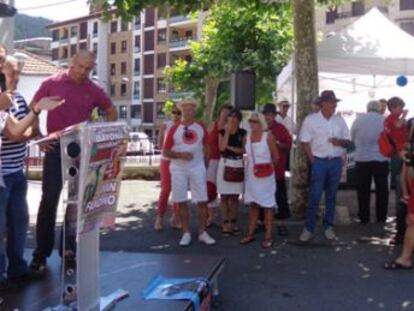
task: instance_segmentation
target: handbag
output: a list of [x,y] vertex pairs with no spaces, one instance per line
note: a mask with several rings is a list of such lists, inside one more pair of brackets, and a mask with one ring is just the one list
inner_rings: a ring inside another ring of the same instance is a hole
[[259,178],[263,178],[268,177],[272,175],[274,171],[274,168],[273,163],[255,163],[255,158],[251,140],[250,139],[250,144],[252,156],[253,164],[253,172],[255,176]]
[[243,182],[244,180],[244,167],[233,167],[225,165],[224,168],[224,172],[223,177],[224,181],[229,182]]

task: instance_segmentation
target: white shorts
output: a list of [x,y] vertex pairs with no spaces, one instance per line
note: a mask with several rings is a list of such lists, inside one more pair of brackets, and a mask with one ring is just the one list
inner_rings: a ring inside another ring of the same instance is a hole
[[192,168],[188,170],[171,170],[172,194],[172,201],[175,203],[180,203],[188,201],[188,189],[190,189],[191,194],[191,198],[194,203],[204,202],[208,201],[207,189],[206,170],[205,166],[201,165]]

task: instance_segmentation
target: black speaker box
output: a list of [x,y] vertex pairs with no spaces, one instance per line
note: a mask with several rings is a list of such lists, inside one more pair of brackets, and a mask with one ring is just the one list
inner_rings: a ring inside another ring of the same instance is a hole
[[255,73],[251,71],[242,71],[233,73],[231,77],[231,104],[236,108],[240,110],[255,110]]

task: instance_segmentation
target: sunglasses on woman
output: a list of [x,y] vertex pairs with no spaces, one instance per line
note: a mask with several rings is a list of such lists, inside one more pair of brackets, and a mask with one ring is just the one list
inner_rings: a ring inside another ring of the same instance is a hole
[[181,111],[172,111],[172,114],[175,115],[181,115]]
[[249,119],[248,122],[251,123],[256,123],[256,124],[261,122],[257,119]]

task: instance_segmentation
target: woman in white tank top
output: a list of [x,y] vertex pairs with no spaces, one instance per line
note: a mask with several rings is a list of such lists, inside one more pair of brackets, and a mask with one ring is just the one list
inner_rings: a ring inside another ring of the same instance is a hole
[[262,243],[262,248],[270,248],[273,244],[272,231],[274,210],[276,207],[275,195],[276,191],[276,182],[274,168],[279,158],[279,155],[275,140],[271,134],[265,131],[267,127],[264,117],[260,113],[254,112],[250,114],[248,121],[250,125],[251,131],[247,138],[246,148],[247,158],[247,167],[245,177],[245,192],[244,196],[245,202],[250,205],[248,234],[241,241],[242,244],[247,244],[255,240],[254,236],[259,214],[259,208],[264,208],[265,218],[265,238]]

